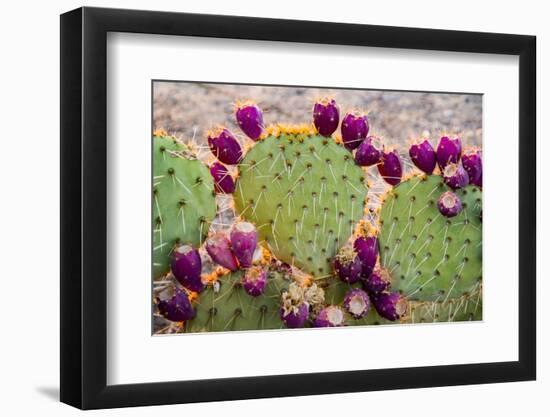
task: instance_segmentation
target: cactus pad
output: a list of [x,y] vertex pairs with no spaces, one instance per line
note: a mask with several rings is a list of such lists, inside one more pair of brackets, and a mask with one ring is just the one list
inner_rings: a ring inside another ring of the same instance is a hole
[[190,333],[197,332],[214,332],[219,331],[279,329],[285,327],[279,316],[280,304],[281,291],[289,286],[290,281],[285,278],[283,274],[275,271],[269,271],[266,288],[262,295],[255,297],[248,295],[241,284],[243,270],[239,270],[220,277],[215,283],[209,285],[198,297],[194,305],[196,312],[195,318],[185,323],[185,331]]
[[200,245],[208,232],[209,224],[216,214],[216,204],[213,181],[207,167],[201,162],[193,158],[188,148],[174,138],[167,136],[153,136],[153,202],[152,215],[153,239],[153,279],[168,272],[173,246],[179,243],[192,245],[196,247]]
[[380,243],[381,265],[389,271],[392,278],[392,290],[399,291],[410,300],[435,301],[445,302],[449,300],[473,293],[480,288],[482,276],[482,226],[480,218],[482,199],[481,191],[478,187],[470,186],[455,191],[462,201],[463,210],[456,217],[448,218],[441,215],[437,207],[437,200],[442,193],[450,190],[441,177],[434,175],[416,175],[393,188],[385,198],[380,214]]
[[318,277],[331,275],[332,271],[331,262],[338,249],[345,243],[353,232],[355,225],[363,216],[367,188],[362,169],[355,164],[351,153],[332,139],[308,133],[288,134],[284,133],[267,137],[250,149],[239,167],[239,177],[234,195],[237,212],[248,221],[255,222],[260,240],[264,240],[277,258],[285,262],[296,266],[307,273]]
[[482,289],[480,288],[471,294],[454,299],[450,299],[444,302],[425,302],[411,301],[408,305],[408,315],[401,320],[402,323],[426,323],[441,322],[474,321],[482,320]]

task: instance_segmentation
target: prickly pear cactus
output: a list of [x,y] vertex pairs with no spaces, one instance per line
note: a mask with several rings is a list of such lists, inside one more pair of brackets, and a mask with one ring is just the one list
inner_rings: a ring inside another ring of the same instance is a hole
[[480,218],[482,197],[481,190],[475,186],[470,186],[454,191],[461,200],[463,209],[457,216],[449,218],[444,216],[439,212],[437,205],[439,195],[451,190],[439,175],[416,175],[394,187],[386,196],[380,214],[380,264],[389,271],[392,278],[391,285],[393,290],[400,291],[408,300],[435,301],[443,302],[476,292],[481,287],[482,271],[482,227]]
[[270,270],[268,276],[267,285],[263,294],[254,298],[246,293],[241,283],[244,270],[239,270],[223,276],[213,283],[209,284],[207,288],[199,294],[193,305],[196,311],[196,317],[185,324],[185,332],[209,332],[239,330],[255,330],[278,329],[285,327],[279,316],[280,304],[280,297],[283,290],[288,287],[290,282],[282,273]]
[[153,279],[163,275],[169,271],[169,266],[174,245],[181,243],[197,246],[201,245],[209,229],[209,223],[216,214],[216,204],[213,181],[207,167],[200,161],[194,158],[189,148],[172,137],[161,135],[154,135],[153,141]]
[[306,130],[302,133],[279,133],[268,136],[249,150],[246,156],[239,166],[239,177],[234,195],[237,212],[242,217],[256,224],[261,240],[265,240],[273,253],[277,258],[314,276],[327,276],[332,273],[331,261],[337,251],[348,239],[353,232],[354,226],[363,216],[367,189],[363,171],[355,164],[351,153],[331,138],[320,136]]

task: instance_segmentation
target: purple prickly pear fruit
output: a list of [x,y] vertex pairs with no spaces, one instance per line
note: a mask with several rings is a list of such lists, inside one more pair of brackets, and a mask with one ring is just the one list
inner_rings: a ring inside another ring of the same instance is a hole
[[255,103],[247,103],[242,105],[238,105],[235,114],[237,123],[243,132],[252,140],[257,140],[262,134],[264,129],[263,114],[261,109]]
[[366,278],[370,276],[375,267],[378,256],[378,239],[373,236],[366,237],[360,236],[355,240],[354,245],[355,250],[359,259],[360,259],[362,267],[362,279]]
[[173,291],[163,291],[157,298],[157,306],[161,315],[170,321],[179,322],[189,320],[195,317],[195,312],[185,291],[183,291],[175,287]]
[[336,255],[334,262],[334,268],[340,280],[351,284],[357,282],[361,278],[362,270],[362,264],[360,259],[355,251],[352,247],[346,246]]
[[457,163],[460,159],[462,148],[461,142],[458,137],[451,139],[446,136],[442,136],[437,148],[437,162],[442,172],[449,163]]
[[367,315],[370,307],[370,302],[369,297],[367,293],[361,289],[357,288],[358,289],[352,289],[347,292],[344,298],[344,307],[355,319],[359,319]]
[[234,165],[240,162],[242,158],[242,150],[240,144],[229,130],[224,128],[218,128],[208,134],[208,143],[211,151],[218,160],[226,164]]
[[308,317],[309,307],[307,303],[303,302],[297,306],[295,306],[289,310],[282,308],[280,310],[280,315],[281,319],[285,325],[289,328],[299,328],[304,327],[306,321]]
[[414,164],[422,171],[429,175],[432,174],[436,164],[436,154],[433,148],[428,139],[424,138],[418,140],[414,143],[413,143],[409,149],[409,154]]
[[462,164],[464,168],[467,172],[469,176],[469,183],[481,187],[482,185],[482,163],[481,154],[478,149],[474,149],[465,152],[462,156]]
[[383,179],[389,184],[393,186],[397,185],[401,182],[402,172],[402,167],[399,155],[395,149],[392,149],[387,152],[385,151],[382,152],[381,161],[378,165],[378,170]]
[[239,268],[237,261],[231,249],[231,244],[228,238],[223,233],[219,232],[206,240],[205,244],[206,250],[214,262],[229,270],[234,271]]
[[377,143],[381,142],[379,139],[373,136],[369,136],[362,141],[359,145],[357,150],[355,154],[355,161],[357,165],[362,166],[369,166],[374,165],[380,162],[381,155],[381,151],[377,147]]
[[188,245],[181,245],[174,250],[171,265],[171,269],[174,276],[182,286],[192,291],[197,292],[202,291],[205,287],[201,279],[201,274],[202,264],[199,252],[195,249]]
[[239,222],[231,229],[230,238],[233,252],[241,267],[248,268],[252,266],[253,257],[257,244],[257,230],[253,224],[246,222]]
[[401,317],[405,315],[407,311],[407,303],[406,299],[401,296],[398,292],[384,292],[373,296],[372,300],[378,314],[382,317],[388,320],[393,321],[397,320]]
[[351,151],[351,150],[356,149],[367,136],[369,131],[369,125],[367,115],[359,113],[347,113],[342,120],[341,130],[343,143],[345,148]]
[[232,177],[225,166],[218,162],[214,162],[210,167],[210,172],[213,178],[216,192],[221,193],[232,194],[235,190],[235,183]]
[[461,212],[462,208],[462,204],[460,198],[453,192],[448,191],[443,193],[442,193],[438,200],[437,206],[439,210],[442,215],[449,218],[455,216]]
[[367,278],[363,280],[364,287],[370,294],[375,295],[379,294],[390,289],[391,283],[391,277],[389,273],[386,269],[381,268],[372,272],[372,274]]
[[333,132],[337,129],[339,121],[339,111],[334,99],[325,98],[317,101],[314,105],[313,110],[313,118],[314,124],[319,134],[323,136],[331,136]]
[[443,172],[444,182],[450,187],[454,189],[465,187],[469,183],[469,179],[468,174],[464,168],[458,163],[448,163]]
[[340,307],[331,305],[322,309],[319,313],[315,319],[313,323],[314,327],[339,327],[344,325],[344,313]]
[[242,280],[242,284],[245,291],[251,296],[256,297],[260,295],[264,292],[267,282],[267,277],[268,275],[266,269],[260,266],[253,266],[245,271]]

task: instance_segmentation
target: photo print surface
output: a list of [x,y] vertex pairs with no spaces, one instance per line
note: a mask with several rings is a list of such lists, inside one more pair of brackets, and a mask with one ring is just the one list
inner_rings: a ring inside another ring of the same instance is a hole
[[155,335],[185,333],[460,322],[482,319],[482,95],[476,94],[396,91],[161,81],[152,84],[152,330]]

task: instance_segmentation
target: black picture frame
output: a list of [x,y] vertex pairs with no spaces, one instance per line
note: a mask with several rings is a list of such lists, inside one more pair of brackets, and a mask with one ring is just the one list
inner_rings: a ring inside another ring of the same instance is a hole
[[[395,27],[162,12],[93,8],[83,7],[61,15],[61,362],[61,401],[79,408],[87,409],[291,396],[532,380],[536,378],[536,100],[536,38],[532,36]],[[108,32],[120,32],[311,43],[514,55],[519,56],[519,294],[519,361],[506,362],[267,376],[107,386],[107,281],[107,109],[106,41]]]

